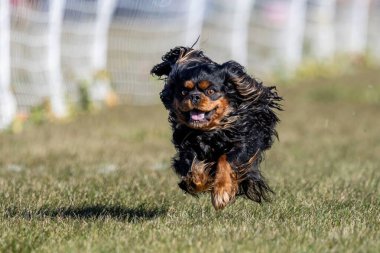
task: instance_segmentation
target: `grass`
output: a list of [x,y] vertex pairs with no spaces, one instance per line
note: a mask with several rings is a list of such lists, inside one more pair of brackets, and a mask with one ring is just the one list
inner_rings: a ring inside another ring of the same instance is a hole
[[380,252],[380,112],[379,70],[363,70],[355,74],[331,80],[323,79],[303,82],[286,87],[278,85],[281,93],[285,98],[279,129],[280,139],[268,153],[262,168],[276,193],[272,203],[259,205],[242,198],[222,212],[214,212],[208,195],[197,198],[184,195],[176,186],[177,178],[169,167],[170,158],[174,152],[170,142],[170,131],[163,106],[141,107],[122,107],[92,115],[87,115],[65,124],[44,124],[26,129],[23,133],[15,135],[7,133],[0,134],[0,252],[289,252]]

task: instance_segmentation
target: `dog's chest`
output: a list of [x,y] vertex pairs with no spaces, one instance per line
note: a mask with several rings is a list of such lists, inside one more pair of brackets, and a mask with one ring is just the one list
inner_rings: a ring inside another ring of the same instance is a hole
[[[190,151],[195,153],[198,159],[202,160],[206,160],[213,161],[217,160],[219,157],[227,152],[231,149],[231,144],[224,135],[218,132],[189,132],[186,134],[182,134],[179,136],[175,137],[176,135],[174,133],[174,138],[178,138],[180,141],[180,145],[176,145],[180,152],[185,151],[187,152]],[[181,136],[183,138],[179,138]]]

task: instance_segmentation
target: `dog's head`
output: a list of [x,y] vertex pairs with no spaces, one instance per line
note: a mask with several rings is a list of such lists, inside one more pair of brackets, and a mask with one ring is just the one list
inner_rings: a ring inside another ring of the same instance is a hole
[[225,123],[233,121],[231,113],[237,110],[237,107],[246,101],[253,101],[260,96],[262,86],[247,74],[241,65],[233,61],[231,61],[221,64],[216,63],[204,55],[202,51],[186,47],[176,47],[165,54],[162,58],[162,62],[153,67],[151,73],[159,77],[164,77],[165,82],[165,86],[160,95],[162,101],[167,109],[174,113],[176,123],[185,125],[191,128],[205,131],[215,129],[219,127]]

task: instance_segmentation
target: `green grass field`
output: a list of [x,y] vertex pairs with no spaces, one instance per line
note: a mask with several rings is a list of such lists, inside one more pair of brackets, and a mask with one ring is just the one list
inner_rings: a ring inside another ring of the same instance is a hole
[[271,203],[259,205],[242,198],[221,212],[215,212],[207,194],[197,199],[183,194],[177,187],[177,179],[170,167],[170,159],[174,152],[170,140],[171,135],[163,106],[141,107],[122,107],[91,115],[87,115],[65,124],[46,124],[28,127],[22,134],[0,133],[0,252],[262,252],[380,252],[380,70],[362,70],[355,74],[331,80],[322,79],[277,86],[284,97],[284,112],[280,113],[281,123],[278,129],[281,138],[267,154],[262,169],[276,193]]

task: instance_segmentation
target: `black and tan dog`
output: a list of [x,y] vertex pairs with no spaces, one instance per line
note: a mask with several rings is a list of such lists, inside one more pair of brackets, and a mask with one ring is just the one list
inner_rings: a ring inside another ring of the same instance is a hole
[[169,119],[173,132],[173,140],[177,153],[173,159],[173,166],[177,174],[181,177],[180,188],[193,195],[203,192],[211,192],[213,206],[217,209],[221,209],[234,200],[236,196],[243,195],[256,202],[261,202],[268,199],[268,194],[272,192],[259,170],[259,165],[263,158],[263,152],[271,147],[274,138],[277,134],[275,127],[279,120],[273,110],[281,110],[279,102],[281,98],[277,93],[275,87],[266,87],[246,73],[244,67],[233,61],[219,64],[206,57],[202,51],[186,47],[176,47],[162,57],[162,62],[153,67],[151,73],[164,79],[165,85],[160,95],[161,99],[169,113]]

